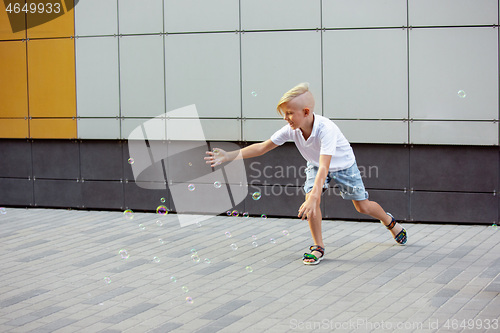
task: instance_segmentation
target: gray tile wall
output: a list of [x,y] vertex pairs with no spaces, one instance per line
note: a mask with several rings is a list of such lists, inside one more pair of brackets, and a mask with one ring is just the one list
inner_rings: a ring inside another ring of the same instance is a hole
[[[158,162],[136,182],[131,167],[128,163],[128,142],[119,140],[20,140],[6,139],[0,141],[0,206],[33,207],[58,207],[62,208],[154,211],[161,203],[159,198],[166,198],[164,205],[175,211],[175,207],[169,191],[169,182],[188,181],[183,174],[168,174],[169,166],[187,161],[176,161]],[[371,144],[353,144],[359,168],[371,199],[376,201],[399,219],[409,221],[490,224],[499,220],[500,204],[497,194],[500,180],[499,148],[480,146],[438,146]],[[249,192],[247,199],[237,205],[234,209],[256,215],[295,217],[304,197],[303,188],[305,163],[293,144],[288,143],[266,155],[245,161]],[[367,219],[353,208],[352,202],[341,199],[336,188],[331,188],[323,194],[322,211],[326,219]],[[200,166],[188,171],[197,177],[206,171]],[[251,193],[259,191],[263,194],[261,200],[252,200]],[[159,150],[169,142],[154,142]]]

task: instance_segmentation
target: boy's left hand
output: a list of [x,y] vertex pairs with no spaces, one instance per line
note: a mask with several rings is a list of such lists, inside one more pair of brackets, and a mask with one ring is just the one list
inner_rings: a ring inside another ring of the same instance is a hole
[[310,218],[316,215],[316,211],[318,204],[313,198],[309,198],[299,207],[298,217],[302,219],[303,220],[307,218]]

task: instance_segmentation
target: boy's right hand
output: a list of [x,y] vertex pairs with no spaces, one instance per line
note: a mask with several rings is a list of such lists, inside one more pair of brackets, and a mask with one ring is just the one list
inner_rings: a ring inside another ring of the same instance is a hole
[[227,162],[228,158],[227,156],[227,152],[222,149],[218,148],[214,148],[213,151],[207,151],[206,154],[210,156],[204,158],[206,162],[206,164],[210,164],[211,168],[221,164],[222,163]]

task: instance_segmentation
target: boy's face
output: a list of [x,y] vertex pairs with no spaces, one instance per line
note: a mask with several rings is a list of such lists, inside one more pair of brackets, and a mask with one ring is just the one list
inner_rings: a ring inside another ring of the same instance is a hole
[[287,121],[292,129],[296,129],[300,128],[304,125],[306,117],[310,114],[310,110],[307,108],[302,109],[290,104],[290,103],[283,104],[281,109],[283,114],[283,118]]

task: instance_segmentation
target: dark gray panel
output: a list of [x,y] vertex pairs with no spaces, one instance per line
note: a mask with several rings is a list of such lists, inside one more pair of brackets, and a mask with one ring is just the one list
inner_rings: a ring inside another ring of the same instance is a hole
[[33,175],[37,178],[64,179],[79,179],[80,177],[79,143],[77,141],[61,140],[35,140],[32,145],[33,153]]
[[33,205],[33,180],[23,179],[12,179],[0,178],[0,205],[10,206],[8,205],[17,206],[29,206]]
[[12,140],[8,139],[6,140],[0,140],[0,156],[2,156],[0,166],[0,177],[10,177],[27,178],[32,177],[31,146],[31,142],[24,140]]
[[[297,217],[298,211],[305,199],[305,195],[301,187],[275,185],[269,186],[264,185],[258,186],[249,186],[249,194],[247,198],[244,202],[246,211],[251,215],[260,215],[265,214],[269,216],[282,216]],[[252,198],[252,194],[257,191],[261,192],[261,197],[258,201]]]
[[[132,169],[132,165],[128,161],[130,157],[129,150],[128,142],[124,142],[122,148],[123,146],[123,156],[122,160],[123,170],[123,176],[125,180],[140,182],[161,182],[165,181],[165,171],[166,165],[161,158],[155,159],[158,162],[153,163],[141,161],[143,159],[150,158],[151,149],[142,156],[138,157],[138,156],[133,157],[137,162],[138,164],[147,163],[149,166],[138,175],[137,179],[135,179]],[[147,143],[151,146],[161,148],[163,144],[163,141],[151,141]]]
[[482,192],[489,192],[498,191],[499,172],[498,147],[436,146],[414,146],[410,150],[410,163],[411,183],[410,187],[416,190],[445,191]]
[[[212,172],[212,168],[206,164],[204,158],[209,147],[209,145],[199,146],[199,142],[172,141],[168,143],[168,158],[164,159],[167,172],[168,181],[181,183],[185,182],[189,182],[197,178],[202,177]],[[232,147],[230,148],[223,147],[229,143],[214,143],[214,146],[227,150],[232,150]],[[157,150],[161,149],[157,145],[153,148]]]
[[43,207],[53,207],[76,208],[82,207],[82,195],[81,182],[74,180],[44,180],[36,179],[34,185],[34,191],[35,205]]
[[357,163],[362,175],[364,183],[366,188],[387,189],[402,189],[409,188],[409,148],[405,145],[391,145],[369,144],[352,144],[353,149],[356,157]]
[[123,183],[119,182],[97,181],[84,181],[82,184],[83,208],[98,208],[119,209],[123,209],[124,205],[124,194]]
[[123,179],[123,166],[124,164],[122,144],[120,141],[88,140],[80,143],[81,176],[84,180],[119,180]]
[[[159,183],[153,184],[164,187],[164,189],[150,189],[152,184],[144,183],[140,183],[142,187],[138,186],[135,182],[125,182],[124,186],[125,208],[135,210],[139,210],[156,211],[157,206],[163,205],[172,210],[172,205],[170,197],[170,192],[167,190],[166,185]],[[167,203],[161,203],[160,198],[165,198]]]
[[[379,190],[372,190],[368,189],[369,195],[369,200],[375,201],[381,205],[384,210],[390,212],[396,219],[401,221],[409,219],[409,207],[408,202],[410,194],[403,191]],[[341,219],[374,219],[369,216],[357,212],[351,200],[345,200],[341,197],[337,188],[330,188],[323,196],[322,201],[324,201],[325,207],[324,218]]]
[[297,149],[294,143],[286,143],[278,147],[266,154],[261,156],[245,160],[245,164],[247,172],[247,177],[249,184],[258,184],[271,185],[275,184],[293,186],[303,186],[305,179],[305,175],[304,171],[306,166],[306,162]]
[[417,192],[413,192],[410,196],[411,202],[411,218],[416,221],[470,223],[480,223],[491,224],[495,221],[498,221],[498,198],[492,194],[474,193]]

